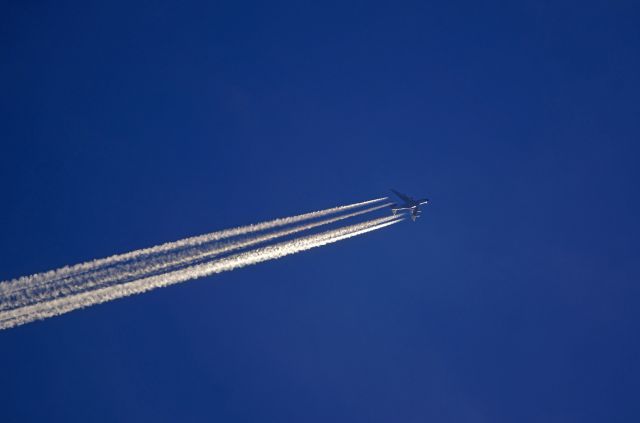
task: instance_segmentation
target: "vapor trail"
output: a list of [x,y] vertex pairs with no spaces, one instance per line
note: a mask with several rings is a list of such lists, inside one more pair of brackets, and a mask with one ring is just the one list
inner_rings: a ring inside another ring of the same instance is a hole
[[342,212],[382,201],[389,197],[384,197],[376,199],[303,214],[225,230],[209,233],[130,252],[90,261],[71,266],[67,266],[54,270],[23,277],[6,282],[0,283],[0,297],[11,294],[22,289],[29,289],[42,283],[46,283],[52,280],[93,271],[100,268],[115,265],[123,262],[136,260],[150,255],[170,252],[177,249],[194,247],[211,242],[270,229]]
[[0,299],[0,311],[23,307],[43,301],[87,291],[113,284],[125,282],[150,276],[161,271],[165,272],[206,260],[217,256],[235,251],[276,239],[340,221],[388,207],[389,203],[323,220],[257,236],[225,244],[207,244],[174,253],[160,254],[140,261],[128,262],[77,275],[72,275],[13,292]]
[[291,240],[195,265],[171,272],[148,277],[121,284],[109,286],[77,294],[43,301],[39,303],[16,309],[0,312],[0,329],[5,329],[33,321],[62,314],[77,309],[105,302],[126,296],[145,292],[159,287],[163,287],[193,279],[231,270],[269,260],[275,259],[342,240],[382,228],[399,222],[402,218],[394,216],[389,216],[312,235]]

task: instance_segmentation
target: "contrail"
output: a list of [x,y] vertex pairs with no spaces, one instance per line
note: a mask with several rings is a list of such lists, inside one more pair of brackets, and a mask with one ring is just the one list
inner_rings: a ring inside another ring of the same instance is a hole
[[5,295],[4,300],[0,297],[0,311],[23,307],[45,300],[91,290],[113,284],[150,276],[160,271],[166,271],[192,264],[224,254],[266,242],[275,239],[302,232],[388,207],[388,203],[336,217],[294,227],[243,240],[228,243],[224,245],[216,244],[202,246],[174,253],[163,254],[141,261],[127,262],[100,269],[96,271],[55,279],[48,283],[42,283],[28,289],[24,289]]
[[193,279],[227,271],[273,259],[279,258],[379,229],[399,222],[404,218],[393,216],[388,216],[336,229],[267,246],[202,263],[171,272],[152,276],[116,285],[109,286],[81,293],[48,300],[43,300],[39,303],[11,310],[0,312],[0,329],[5,329],[33,321],[62,314],[77,309],[105,302],[126,296],[148,291],[159,287],[163,287]]
[[388,196],[371,200],[303,214],[225,230],[209,233],[134,251],[105,258],[90,261],[71,266],[67,266],[54,270],[23,277],[6,282],[0,283],[0,297],[6,296],[22,289],[31,289],[41,283],[46,283],[52,280],[92,271],[104,267],[110,266],[127,261],[131,261],[154,254],[166,253],[177,249],[194,247],[211,242],[284,226],[291,224],[339,213],[385,200]]

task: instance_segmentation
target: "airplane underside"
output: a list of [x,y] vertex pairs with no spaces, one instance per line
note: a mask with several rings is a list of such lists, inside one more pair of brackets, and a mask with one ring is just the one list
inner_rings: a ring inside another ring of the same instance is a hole
[[406,211],[410,211],[411,218],[414,222],[421,214],[420,205],[429,203],[429,199],[425,198],[419,199],[415,199],[392,189],[392,192],[401,199],[404,201],[401,205],[396,204],[392,204],[391,208],[393,215],[396,215],[398,212],[408,210]]

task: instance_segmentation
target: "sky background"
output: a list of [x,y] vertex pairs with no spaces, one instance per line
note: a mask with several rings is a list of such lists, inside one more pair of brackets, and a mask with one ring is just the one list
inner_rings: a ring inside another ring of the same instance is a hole
[[211,231],[387,195],[389,187],[432,200],[421,219],[286,258],[104,304],[0,332],[0,419],[3,423],[47,421],[266,422],[627,422],[640,420],[640,250],[638,144],[640,133],[640,8],[636,1],[416,2],[269,2],[63,1],[2,3],[0,16],[0,281]]

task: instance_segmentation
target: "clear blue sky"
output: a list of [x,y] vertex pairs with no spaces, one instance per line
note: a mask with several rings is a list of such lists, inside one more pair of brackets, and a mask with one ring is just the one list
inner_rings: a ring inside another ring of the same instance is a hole
[[210,231],[385,195],[390,187],[433,200],[420,220],[277,261],[108,303],[0,333],[0,419],[3,423],[47,421],[278,422],[627,422],[640,420],[640,271],[639,267],[640,11],[636,1],[398,2],[259,2],[33,2],[15,1],[0,8],[0,281]]

